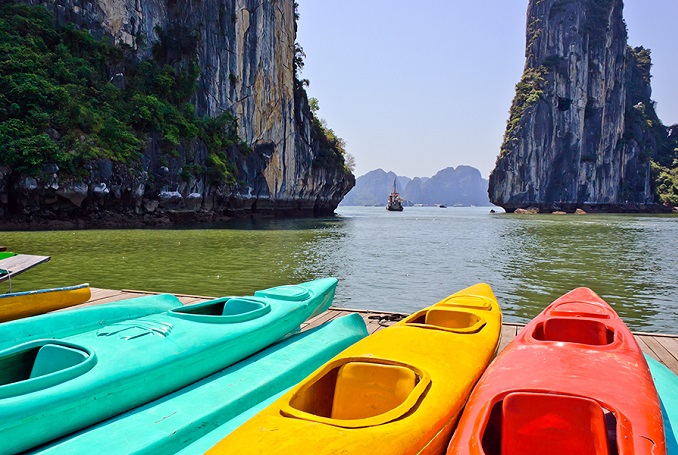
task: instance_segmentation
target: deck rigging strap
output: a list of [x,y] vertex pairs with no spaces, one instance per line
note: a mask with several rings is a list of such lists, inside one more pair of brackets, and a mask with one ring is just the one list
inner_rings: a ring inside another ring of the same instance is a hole
[[398,314],[384,314],[380,315],[374,315],[368,316],[368,319],[373,320],[377,320],[378,324],[384,327],[388,327],[392,324],[386,324],[388,323],[397,322],[403,319],[406,315]]

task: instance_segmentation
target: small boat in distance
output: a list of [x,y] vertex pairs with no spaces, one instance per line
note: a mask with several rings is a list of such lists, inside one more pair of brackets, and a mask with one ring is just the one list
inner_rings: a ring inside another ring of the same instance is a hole
[[394,179],[393,191],[390,193],[386,207],[387,211],[403,211],[402,199],[396,189],[396,179]]

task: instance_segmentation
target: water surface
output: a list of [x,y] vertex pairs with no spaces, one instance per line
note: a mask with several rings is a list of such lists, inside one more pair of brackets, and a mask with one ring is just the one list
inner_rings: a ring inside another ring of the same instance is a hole
[[[200,229],[97,230],[0,233],[0,243],[17,252],[52,256],[51,261],[13,279],[13,290],[21,290],[69,285],[88,282],[93,286],[114,289],[132,289],[213,296],[248,294],[257,289],[335,275],[339,280],[335,304],[341,307],[411,312],[434,303],[459,289],[483,281],[491,285],[499,300],[506,321],[527,322],[555,298],[576,287],[588,286],[612,304],[633,330],[678,333],[678,217],[651,215],[537,215],[490,214],[488,208],[446,208],[408,207],[402,212],[388,212],[380,207],[338,207],[336,217],[324,219],[281,220],[240,220],[218,228]],[[8,283],[2,283],[0,291],[7,291]]]

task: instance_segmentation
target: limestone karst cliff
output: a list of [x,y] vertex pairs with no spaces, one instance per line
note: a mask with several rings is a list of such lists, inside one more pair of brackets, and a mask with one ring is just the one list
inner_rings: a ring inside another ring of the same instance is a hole
[[[23,0],[28,4],[45,6],[53,12],[58,24],[73,23],[97,37],[113,37],[116,44],[133,50],[139,58],[147,57],[161,32],[179,41],[183,32],[195,40],[194,58],[199,68],[196,92],[191,100],[196,114],[214,116],[228,111],[237,117],[238,134],[250,153],[226,152],[235,167],[234,182],[215,182],[199,174],[186,171],[205,165],[208,147],[198,139],[180,144],[169,157],[162,153],[160,141],[151,134],[143,151],[139,169],[131,169],[109,160],[98,160],[87,164],[85,178],[64,178],[58,166],[46,166],[42,175],[18,175],[14,169],[0,168],[0,212],[5,217],[29,218],[33,216],[82,217],[94,222],[106,214],[115,213],[150,218],[161,217],[187,221],[242,214],[267,213],[279,215],[330,214],[354,184],[355,178],[343,164],[343,157],[327,159],[322,140],[313,132],[313,119],[305,92],[295,73],[296,10],[294,0],[170,0]],[[111,81],[122,87],[128,77],[115,68],[110,68]]]
[[667,154],[666,130],[656,117],[650,97],[649,52],[641,48],[628,48],[622,0],[530,0],[527,13],[526,58],[524,74],[517,86],[503,145],[489,181],[490,200],[510,212],[518,208],[535,207],[542,211],[586,209],[604,211],[660,211],[665,209],[654,200],[650,161]]

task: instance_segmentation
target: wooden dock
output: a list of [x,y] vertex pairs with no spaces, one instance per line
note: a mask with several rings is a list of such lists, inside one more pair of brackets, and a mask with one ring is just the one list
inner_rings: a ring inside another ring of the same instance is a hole
[[[666,366],[673,372],[678,375],[678,334],[671,335],[635,332],[635,338],[644,352]],[[351,313],[359,313],[365,321],[369,334],[375,333],[383,328],[391,325],[407,315],[403,313],[398,313],[374,311],[332,308],[302,324],[302,331],[311,329],[336,318]],[[156,293],[151,292],[128,290],[110,290],[98,288],[91,288],[92,296],[90,300],[80,306],[86,306],[112,302],[120,300],[139,297]],[[525,325],[505,322],[502,326],[501,338],[499,350],[503,349],[522,329]],[[185,305],[212,299],[213,297],[177,294],[176,297]]]
[[36,266],[50,260],[50,256],[42,256],[22,254],[17,254],[11,257],[0,260],[0,282],[7,280]]

